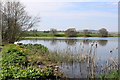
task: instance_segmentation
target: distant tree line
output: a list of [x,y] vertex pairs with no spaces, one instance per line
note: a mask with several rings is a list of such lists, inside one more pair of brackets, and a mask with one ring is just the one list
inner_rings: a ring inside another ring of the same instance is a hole
[[[39,31],[35,30],[35,29],[29,31],[32,32],[33,32],[33,37],[35,35],[39,36],[40,33],[39,32],[41,32],[41,34],[46,33],[48,33],[52,35],[50,36],[63,37],[77,37],[81,35],[82,38],[82,36],[85,37],[92,37],[92,33],[93,34],[97,37],[107,37],[108,36],[108,32],[107,29],[103,28],[102,28],[98,30],[92,30],[96,32],[93,32],[87,29],[81,30],[83,31],[78,31],[74,28],[70,28],[64,31],[56,30],[58,29],[51,28],[50,30],[46,31]],[[38,31],[38,34],[37,33]],[[42,32],[43,32],[44,33],[42,33]],[[46,34],[46,35],[47,35],[48,34]]]
[[[79,33],[80,35],[80,32],[78,31],[74,28],[70,28],[68,29],[64,31],[63,31],[67,37],[77,37]],[[93,33],[100,36],[101,37],[107,37],[108,36],[108,32],[107,29],[103,28],[99,29],[96,33]],[[88,34],[93,34],[92,32],[91,31],[90,33],[88,29],[84,29],[81,33],[82,34],[84,35],[82,36],[89,37],[91,36]],[[56,30],[58,29],[52,29],[49,31],[53,33],[53,35],[56,35],[58,31]]]

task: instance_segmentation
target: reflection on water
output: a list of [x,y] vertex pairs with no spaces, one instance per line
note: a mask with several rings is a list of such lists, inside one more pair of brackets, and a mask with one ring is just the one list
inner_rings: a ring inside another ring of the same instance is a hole
[[98,40],[97,43],[98,41],[99,45],[104,46],[107,44],[108,40]]
[[[65,62],[61,63],[60,68],[60,70],[66,74],[68,78],[84,78],[92,76],[97,76],[101,74],[109,72],[117,68],[116,61],[118,60],[117,58],[118,54],[118,50],[115,50],[116,49],[114,48],[118,48],[118,40],[115,38],[94,38],[78,39],[70,38],[72,39],[61,38],[67,40],[54,40],[56,39],[50,40],[25,40],[19,41],[25,44],[42,44],[47,47],[51,51],[56,51],[64,53],[67,51],[65,50],[69,51],[70,55],[73,55],[70,57],[74,57],[76,59],[71,62],[72,63]],[[76,61],[77,57],[78,58],[85,60],[83,62],[79,61]],[[112,53],[109,53],[110,50],[114,50]],[[76,55],[78,56],[74,56],[74,54]],[[97,48],[96,46],[97,43]],[[92,45],[93,44],[95,45]],[[108,67],[109,66],[111,67]],[[109,68],[106,68],[107,67]]]
[[64,41],[67,43],[65,44],[71,45],[75,45],[77,41],[76,39],[68,39]]
[[90,42],[92,42],[88,39],[84,39],[86,40],[83,40],[83,42],[85,45],[89,45]]
[[57,44],[57,40],[56,40],[52,39],[54,40],[49,40],[51,41],[51,45],[56,45]]

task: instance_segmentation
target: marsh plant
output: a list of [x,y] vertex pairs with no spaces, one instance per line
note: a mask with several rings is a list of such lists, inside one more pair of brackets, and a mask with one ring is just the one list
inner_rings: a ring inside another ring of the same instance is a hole
[[[60,68],[63,70],[60,70],[64,72],[66,65],[67,67],[66,69],[71,69],[71,65],[72,67],[72,72],[74,72],[74,68],[73,67],[77,65],[79,67],[80,71],[81,77],[83,78],[83,77],[88,78],[92,78],[99,77],[99,76],[104,74],[109,73],[114,70],[118,70],[118,61],[117,56],[115,57],[110,56],[107,60],[102,60],[102,59],[97,57],[97,53],[98,43],[96,42],[92,42],[88,44],[89,48],[87,49],[86,49],[84,44],[82,43],[79,44],[80,49],[79,47],[79,49],[75,47],[76,48],[72,49],[69,46],[65,51],[61,51],[57,50],[54,52],[50,52],[48,56],[47,55],[47,60],[51,60],[49,61],[60,64]],[[113,51],[119,49],[117,48],[111,50],[110,49],[109,54],[112,54]],[[84,75],[82,76],[81,75]]]

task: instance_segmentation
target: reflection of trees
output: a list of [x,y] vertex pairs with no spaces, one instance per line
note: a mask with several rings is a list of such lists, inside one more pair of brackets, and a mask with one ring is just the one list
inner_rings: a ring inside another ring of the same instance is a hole
[[108,40],[98,40],[97,43],[98,41],[99,45],[104,46],[107,44]]
[[37,38],[33,40],[31,40],[29,41],[34,43],[38,41]]
[[90,42],[90,40],[88,39],[84,39],[83,42],[84,44],[88,45]]
[[75,45],[77,41],[76,39],[67,39],[69,40],[65,40],[66,44],[71,45]]
[[57,44],[57,40],[53,39],[51,40],[50,40],[52,45],[53,45]]

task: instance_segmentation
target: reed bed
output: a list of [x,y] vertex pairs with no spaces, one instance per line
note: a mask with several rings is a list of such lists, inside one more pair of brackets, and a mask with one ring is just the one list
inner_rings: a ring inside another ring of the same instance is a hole
[[[64,72],[64,66],[65,67],[66,65],[69,69],[73,69],[70,71],[74,72],[74,68],[73,68],[77,62],[78,65],[79,63],[79,72],[81,77],[84,78],[93,78],[98,77],[103,74],[109,73],[114,70],[118,70],[118,64],[117,55],[116,58],[114,58],[111,56],[103,63],[99,60],[102,60],[96,56],[97,54],[98,43],[96,42],[92,42],[88,45],[89,47],[90,48],[86,49],[84,44],[82,43],[79,44],[79,49],[76,48],[76,47],[73,49],[72,50],[69,46],[66,50],[62,51],[57,50],[54,52],[50,52],[46,58],[52,62],[58,63],[61,64],[60,68],[63,69],[63,70],[60,70]],[[115,48],[115,49],[109,51],[110,55],[113,51],[113,50],[117,50],[119,48]],[[72,68],[69,67],[73,66],[72,67]],[[83,75],[85,76],[82,76]]]

